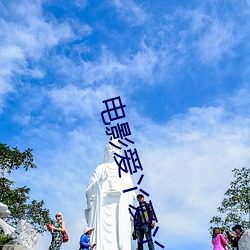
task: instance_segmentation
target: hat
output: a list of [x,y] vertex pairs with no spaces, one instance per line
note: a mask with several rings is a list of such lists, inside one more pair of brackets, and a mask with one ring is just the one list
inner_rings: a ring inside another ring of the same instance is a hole
[[240,225],[236,225],[232,228],[233,232],[235,229],[240,229],[238,230],[243,231],[241,226]]
[[92,227],[86,227],[84,231],[84,235],[85,234],[90,231],[93,231],[95,229]]
[[63,217],[63,214],[61,212],[57,212],[55,215],[55,216],[59,215]]

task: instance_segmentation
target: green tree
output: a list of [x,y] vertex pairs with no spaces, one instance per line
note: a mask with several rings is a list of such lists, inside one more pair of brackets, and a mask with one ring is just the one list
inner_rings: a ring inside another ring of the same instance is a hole
[[243,167],[242,169],[233,169],[232,171],[234,174],[234,180],[230,184],[230,188],[225,192],[223,200],[221,204],[216,210],[223,216],[213,216],[210,221],[211,225],[220,227],[224,231],[229,231],[233,225],[238,224],[247,229],[250,218],[250,168]]
[[5,177],[10,175],[12,171],[23,168],[27,171],[28,169],[37,168],[33,161],[32,149],[28,149],[23,152],[19,151],[18,147],[11,148],[5,144],[0,144],[0,198],[0,202],[6,204],[11,212],[11,217],[4,219],[11,225],[15,226],[19,220],[23,219],[30,223],[36,231],[36,232],[41,233],[46,230],[45,225],[53,220],[49,217],[49,210],[44,207],[44,201],[30,200],[29,194],[31,189],[25,186],[18,188],[14,188],[14,182]]

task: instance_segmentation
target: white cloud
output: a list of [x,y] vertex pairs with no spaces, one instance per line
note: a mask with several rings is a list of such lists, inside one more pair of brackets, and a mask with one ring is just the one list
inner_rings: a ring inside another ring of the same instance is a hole
[[232,25],[228,24],[224,24],[218,21],[214,20],[208,28],[204,34],[203,33],[197,43],[198,49],[198,51],[201,57],[199,58],[205,63],[209,63],[213,61],[213,60],[218,61],[219,61],[226,56],[232,56],[233,50],[232,50],[235,45],[237,41],[237,37],[234,36],[234,30]]
[[213,65],[227,58],[233,57],[235,54],[236,47],[242,40],[242,39],[246,34],[242,35],[243,31],[240,32],[241,26],[237,31],[236,27],[239,27],[239,23],[237,23],[237,19],[233,17],[229,19],[215,11],[211,11],[201,6],[200,8],[187,9],[180,8],[176,10],[176,12],[171,15],[165,16],[165,22],[161,22],[159,25],[160,32],[159,33],[161,39],[159,43],[163,50],[166,49],[173,59],[174,68],[178,67],[178,63],[183,67],[189,67],[190,59],[192,63],[194,61],[200,61],[204,64]]
[[[21,75],[30,75],[34,78],[40,78],[44,76],[42,70],[36,67],[33,68],[28,65],[28,60],[32,59],[34,63],[44,55],[46,49],[48,49],[58,44],[60,42],[72,38],[73,34],[69,25],[65,24],[66,23],[60,24],[45,20],[42,14],[42,8],[39,1],[31,3],[23,1],[17,3],[12,2],[1,7],[4,14],[5,13],[11,13],[10,17],[0,19],[1,30],[0,35],[1,42],[0,49],[0,68],[1,66],[0,75],[1,90],[0,88],[1,101],[5,93],[15,90],[13,78],[16,74]],[[3,100],[0,104],[1,109],[3,105]]]
[[105,108],[100,106],[102,105],[102,101],[111,97],[109,96],[117,96],[116,91],[112,86],[108,85],[102,85],[94,89],[89,87],[85,88],[76,87],[72,85],[68,85],[61,89],[54,89],[49,92],[48,95],[54,107],[59,108],[66,116],[75,117],[79,116],[80,117],[90,118],[96,117],[96,114],[98,111],[101,112],[100,108]]
[[87,0],[74,0],[74,4],[80,8],[80,9],[84,9],[85,8],[87,4]]
[[118,85],[123,85],[123,88],[129,88],[133,82],[139,82],[136,80],[142,80],[150,85],[154,79],[154,70],[157,64],[158,60],[158,54],[152,49],[148,47],[143,43],[141,45],[141,49],[134,54],[126,57],[126,55],[120,58],[116,57],[113,53],[105,48],[103,48],[99,60],[93,62],[89,62],[83,61],[83,73],[84,82],[88,84],[101,83],[109,82],[114,83]]
[[153,49],[148,47],[144,44],[143,43],[141,51],[139,51],[134,55],[130,61],[128,61],[128,75],[130,75],[132,79],[134,78],[143,80],[150,84],[151,83],[152,84],[155,78],[154,77],[154,71],[157,66],[157,63],[159,63],[159,57],[158,52],[154,51]]
[[236,89],[236,90],[234,94],[228,97],[222,96],[219,103],[224,106],[226,102],[226,104],[230,109],[234,110],[235,113],[240,114],[249,114],[249,109],[248,109],[250,102],[250,92],[249,83],[243,83],[240,88]]
[[144,11],[142,7],[137,4],[132,0],[128,0],[125,2],[121,0],[113,0],[113,4],[114,4],[121,17],[132,26],[142,25],[146,20],[147,22],[148,17],[147,13]]
[[42,10],[40,4],[34,3],[32,4],[28,3],[22,2],[14,6],[10,6],[8,10],[12,12],[12,20],[1,20],[1,38],[3,39],[2,46],[16,46],[22,51],[25,56],[35,58],[39,58],[42,54],[46,48],[49,48],[57,44],[62,40],[71,38],[73,35],[70,27],[66,24],[58,24],[51,22],[46,21],[42,15]]
[[187,12],[186,15],[188,17],[191,19],[191,31],[195,33],[198,32],[200,32],[204,27],[205,26],[210,22],[211,18],[211,16],[205,14],[202,10],[203,9],[194,9],[194,10]]
[[83,66],[83,69],[84,79],[87,84],[91,84],[100,82],[109,81],[114,81],[116,76],[122,74],[127,71],[126,70],[126,65],[125,65],[118,61],[116,57],[109,51],[103,47],[101,55],[98,61],[94,62],[88,62],[84,61],[82,62]]

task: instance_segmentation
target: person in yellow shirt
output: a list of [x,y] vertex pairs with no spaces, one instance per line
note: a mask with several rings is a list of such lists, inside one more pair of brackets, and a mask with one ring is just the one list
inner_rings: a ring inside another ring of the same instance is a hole
[[144,241],[148,243],[148,249],[150,250],[154,250],[154,244],[152,240],[152,235],[151,230],[154,228],[155,224],[155,215],[151,205],[147,203],[144,201],[144,197],[142,194],[138,194],[137,197],[137,202],[138,200],[140,206],[137,207],[136,220],[135,225],[136,223],[136,230],[132,233],[137,235],[136,236],[138,241],[138,250],[143,250],[143,244],[144,234],[146,238],[146,241]]

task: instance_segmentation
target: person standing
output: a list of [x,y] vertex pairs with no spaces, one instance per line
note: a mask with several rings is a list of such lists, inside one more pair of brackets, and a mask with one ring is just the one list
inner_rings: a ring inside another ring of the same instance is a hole
[[[155,225],[155,220],[153,210],[151,206],[144,201],[144,197],[142,194],[138,194],[137,197],[137,202],[138,200],[140,206],[137,207],[139,214],[137,211],[136,220],[136,235],[138,242],[138,250],[143,250],[143,244],[139,244],[144,240],[144,234],[148,242],[148,249],[151,250],[155,250],[154,245],[152,239],[152,235],[151,231],[152,229]],[[139,220],[142,223],[138,223]]]
[[50,231],[52,235],[52,240],[50,245],[49,250],[60,250],[61,244],[62,246],[63,238],[63,234],[62,234],[66,229],[65,222],[62,220],[63,216],[61,212],[57,212],[55,216],[56,220],[56,222],[54,226],[52,224]]
[[220,228],[216,227],[213,230],[212,241],[213,247],[214,245],[213,250],[223,250],[227,249],[224,247],[226,246],[230,249],[232,250],[232,248],[221,233]]
[[239,250],[239,248],[238,243],[240,239],[244,232],[240,225],[235,225],[232,229],[236,234],[237,235],[231,234],[231,235],[234,239],[234,243],[236,247],[237,250]]
[[92,244],[90,244],[90,236],[92,232],[95,229],[92,227],[86,227],[86,229],[85,229],[83,234],[80,238],[80,249],[78,250],[86,250],[93,249],[95,247],[96,243]]

